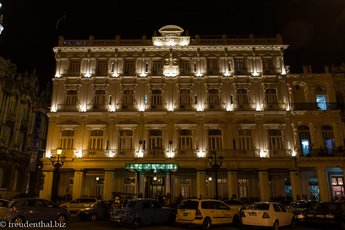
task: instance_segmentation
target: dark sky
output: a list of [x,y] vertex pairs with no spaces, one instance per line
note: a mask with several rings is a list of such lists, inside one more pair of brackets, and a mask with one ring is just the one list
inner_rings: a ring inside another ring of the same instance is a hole
[[3,6],[0,10],[4,17],[4,25],[5,29],[0,37],[0,56],[10,60],[16,64],[21,72],[36,70],[42,83],[50,81],[54,73],[55,63],[52,48],[57,45],[58,35],[63,35],[67,39],[88,39],[89,35],[94,35],[96,39],[112,39],[119,35],[124,38],[140,38],[144,34],[151,38],[154,31],[165,25],[174,24],[179,26],[188,31],[190,36],[215,34],[233,36],[270,36],[282,35],[284,43],[290,45],[285,54],[286,65],[290,65],[291,72],[301,72],[303,64],[312,65],[314,72],[322,71],[324,65],[345,63],[345,0],[211,0],[140,1],[96,0],[98,1],[77,0],[0,0]]

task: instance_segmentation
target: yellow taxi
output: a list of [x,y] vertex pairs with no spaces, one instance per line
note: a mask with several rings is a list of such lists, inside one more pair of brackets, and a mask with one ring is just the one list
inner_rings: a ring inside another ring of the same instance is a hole
[[232,224],[240,220],[239,214],[237,209],[233,209],[223,202],[219,200],[211,199],[186,199],[181,202],[177,209],[176,222],[177,225],[198,225],[205,229],[209,229],[213,225],[228,224]]

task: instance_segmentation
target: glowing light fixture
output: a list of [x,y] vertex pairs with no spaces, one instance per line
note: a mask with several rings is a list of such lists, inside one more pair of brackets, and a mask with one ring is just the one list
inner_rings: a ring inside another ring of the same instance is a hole
[[[3,24],[2,26],[3,22],[3,15],[0,15],[0,35],[4,29]],[[2,5],[0,2],[0,8],[1,10]]]

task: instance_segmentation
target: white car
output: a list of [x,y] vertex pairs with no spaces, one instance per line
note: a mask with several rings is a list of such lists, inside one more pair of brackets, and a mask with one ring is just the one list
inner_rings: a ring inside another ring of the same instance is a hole
[[289,211],[283,206],[276,202],[254,202],[245,209],[241,210],[242,224],[245,226],[274,227],[272,228],[276,230],[280,227],[285,226],[296,227],[296,221],[293,213]]
[[211,199],[188,199],[181,202],[177,209],[176,224],[182,226],[192,225],[196,225],[200,226],[204,229],[209,229],[213,225],[229,224],[238,225],[240,222],[240,217],[238,213],[238,209],[232,209],[222,201]]

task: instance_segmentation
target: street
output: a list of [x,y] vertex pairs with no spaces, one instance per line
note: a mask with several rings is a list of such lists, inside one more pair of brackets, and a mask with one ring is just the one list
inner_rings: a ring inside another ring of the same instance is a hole
[[[70,222],[67,223],[67,228],[66,229],[76,230],[80,229],[81,230],[111,230],[109,229],[115,230],[113,229],[122,230],[127,230],[131,228],[123,226],[118,226],[108,221],[97,221],[93,222],[89,221],[80,221],[77,217],[73,217]],[[149,230],[170,230],[187,229],[175,226],[143,226],[145,227],[141,227],[138,229]],[[229,225],[223,225],[221,226],[212,226],[211,229],[218,230],[234,230],[243,229],[245,228],[240,228]],[[308,227],[300,225],[298,225],[292,229],[296,230],[311,230],[316,229],[321,230],[325,228]],[[189,229],[201,229],[193,226],[188,228]],[[281,228],[284,229],[290,229],[292,228]]]

